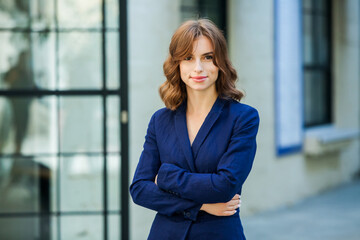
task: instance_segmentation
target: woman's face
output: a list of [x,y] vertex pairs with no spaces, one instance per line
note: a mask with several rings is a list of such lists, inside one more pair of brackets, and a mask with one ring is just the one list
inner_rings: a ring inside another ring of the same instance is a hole
[[214,50],[211,41],[207,37],[201,36],[195,40],[193,44],[193,53],[185,58],[185,59],[180,61],[180,75],[182,80],[186,85],[187,91],[205,91],[212,92],[216,91],[215,83],[218,77],[218,73],[219,71],[218,67],[214,65],[213,61],[214,55]]

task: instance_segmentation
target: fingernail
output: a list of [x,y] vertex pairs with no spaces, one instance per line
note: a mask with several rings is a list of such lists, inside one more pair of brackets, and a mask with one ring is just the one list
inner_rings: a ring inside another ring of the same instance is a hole
[[238,206],[240,209],[241,204],[239,204]]

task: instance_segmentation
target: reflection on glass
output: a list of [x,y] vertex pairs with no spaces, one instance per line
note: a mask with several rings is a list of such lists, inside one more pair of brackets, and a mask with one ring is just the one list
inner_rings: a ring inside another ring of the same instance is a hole
[[110,211],[116,211],[120,210],[120,192],[121,180],[120,176],[121,172],[120,165],[121,165],[120,160],[120,156],[113,156],[109,155],[107,159],[108,163],[107,179],[108,181],[108,207]]
[[32,69],[35,83],[38,88],[43,88],[54,89],[56,85],[55,66],[56,68],[55,37],[55,33],[32,33]]
[[120,120],[119,116],[120,106],[120,97],[118,96],[112,96],[107,98],[107,151],[110,152],[120,152]]
[[17,0],[18,1],[10,0],[0,0],[0,27],[5,28],[12,28],[17,27],[24,28],[29,26],[32,20],[32,25],[40,25],[40,23],[42,27],[48,27],[52,26],[53,22],[54,14],[54,1],[49,0],[47,1],[39,1]]
[[30,17],[29,18],[30,1],[21,1],[5,0],[1,0],[0,3],[0,27],[8,28],[15,27],[27,27],[29,23]]
[[41,159],[30,157],[12,156],[14,157],[1,157],[0,162],[0,213],[17,213],[28,212],[35,213],[40,211],[47,212],[51,210],[50,206],[51,202],[51,189],[52,175],[54,167],[53,159]]
[[121,238],[120,235],[121,234],[120,229],[121,228],[120,223],[120,216],[118,215],[114,215],[110,214],[109,216],[108,214],[108,231],[109,239],[112,240],[117,240]]
[[37,217],[13,217],[9,218],[0,218],[0,239],[5,240],[14,240],[35,239],[49,239],[47,238],[41,238],[41,228],[40,219]]
[[106,39],[107,49],[106,53],[107,57],[107,88],[112,89],[117,89],[120,87],[119,66],[119,33],[115,32],[109,32],[107,33],[106,34]]
[[10,96],[8,97],[0,97],[0,153],[5,154],[23,154],[54,153],[57,151],[57,126],[56,101],[56,97],[47,97],[37,98],[29,96],[30,97],[16,97]]
[[84,88],[89,89],[94,88],[98,89],[102,87],[101,60],[101,34],[94,32],[73,32],[71,33],[60,33],[59,48],[59,72],[60,76],[59,83],[59,88],[63,89],[76,88]]
[[103,1],[97,0],[75,0],[77,1],[69,0],[58,0],[58,20],[60,28],[101,28],[101,2]]
[[50,88],[54,88],[55,84],[55,50],[54,52],[55,39],[53,33],[33,33],[3,32],[0,35],[1,52],[0,59],[0,89],[27,89]]
[[103,136],[103,117],[101,97],[83,97],[60,97],[60,103],[61,107],[60,111],[60,150],[62,153],[67,152],[102,152]]
[[93,240],[103,239],[103,216],[62,216],[61,219],[61,238],[65,240],[74,240],[95,239]]
[[[101,211],[103,208],[102,195],[103,197],[103,159],[101,156],[97,157],[79,154],[72,157],[61,157],[61,180],[60,182],[61,190],[60,196],[61,200],[61,211]],[[67,239],[74,239],[72,238],[64,238]]]

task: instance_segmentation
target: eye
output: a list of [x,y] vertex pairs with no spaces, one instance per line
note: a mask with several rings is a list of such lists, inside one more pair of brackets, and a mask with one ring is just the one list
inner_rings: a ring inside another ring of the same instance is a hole
[[186,61],[189,61],[193,58],[191,56],[189,56],[183,59]]
[[206,55],[205,58],[207,60],[212,60],[213,58],[213,56],[211,55]]

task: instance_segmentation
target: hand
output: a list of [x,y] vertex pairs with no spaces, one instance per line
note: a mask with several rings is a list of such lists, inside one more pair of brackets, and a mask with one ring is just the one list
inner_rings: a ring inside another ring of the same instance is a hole
[[212,215],[219,216],[230,216],[236,213],[236,209],[237,209],[240,207],[241,203],[240,195],[238,194],[236,194],[229,202],[223,203],[205,204],[201,205],[203,206],[199,209],[206,212]]
[[156,175],[154,182],[157,186],[157,181],[158,175]]

